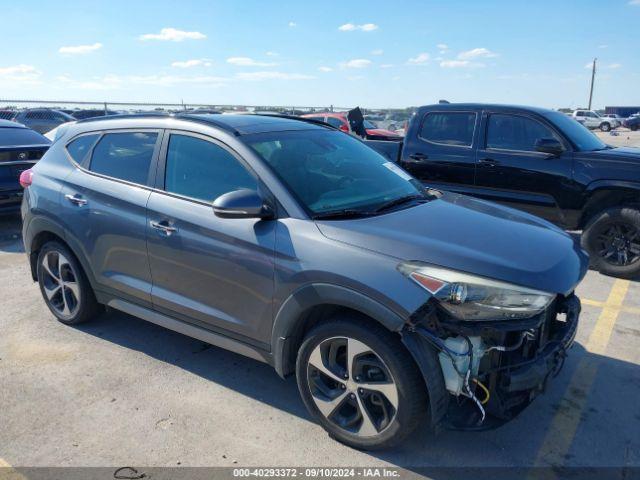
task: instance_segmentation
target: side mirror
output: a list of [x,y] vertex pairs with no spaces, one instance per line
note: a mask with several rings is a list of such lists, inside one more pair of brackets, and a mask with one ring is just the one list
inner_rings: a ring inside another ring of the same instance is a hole
[[269,219],[274,217],[273,209],[265,201],[256,191],[247,189],[242,189],[229,192],[218,197],[213,203],[213,209],[216,216],[223,218],[250,218]]
[[558,156],[564,152],[564,148],[560,141],[554,138],[539,138],[535,143],[535,147],[536,151],[550,154],[554,156]]

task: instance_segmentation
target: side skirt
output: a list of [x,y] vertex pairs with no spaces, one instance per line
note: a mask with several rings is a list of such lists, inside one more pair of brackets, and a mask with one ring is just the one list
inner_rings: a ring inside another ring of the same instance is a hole
[[107,302],[107,306],[163,327],[216,346],[265,363],[271,363],[269,353],[257,348],[216,333],[211,332],[201,327],[195,326],[121,299],[113,298]]

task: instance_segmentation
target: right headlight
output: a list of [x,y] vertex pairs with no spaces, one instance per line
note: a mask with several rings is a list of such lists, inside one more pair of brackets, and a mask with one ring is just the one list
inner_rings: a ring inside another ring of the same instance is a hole
[[416,262],[403,262],[398,267],[400,271],[423,288],[431,293],[441,306],[454,317],[461,320],[471,321],[520,319],[533,317],[546,309],[555,298],[555,294],[549,293],[444,268]]

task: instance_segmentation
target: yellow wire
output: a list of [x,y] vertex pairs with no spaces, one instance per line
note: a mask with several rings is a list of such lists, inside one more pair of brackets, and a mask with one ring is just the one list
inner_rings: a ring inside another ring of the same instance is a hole
[[476,379],[472,379],[484,392],[486,396],[485,397],[480,403],[483,405],[487,403],[488,402],[490,397],[490,393],[486,386]]

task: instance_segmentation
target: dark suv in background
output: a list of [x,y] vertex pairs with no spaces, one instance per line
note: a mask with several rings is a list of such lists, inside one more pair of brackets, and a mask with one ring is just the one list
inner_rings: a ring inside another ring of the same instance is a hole
[[469,197],[425,189],[421,183],[352,136],[315,120],[254,115],[151,115],[98,119],[69,125],[40,162],[24,175],[23,236],[31,271],[51,312],[63,323],[74,324],[91,319],[104,305],[273,365],[280,375],[296,374],[300,393],[310,413],[338,440],[359,448],[380,448],[399,442],[427,416],[433,426],[445,422],[458,427],[489,427],[513,418],[535,398],[559,369],[576,333],[580,304],[573,292],[587,270],[587,257],[568,234],[539,218]]
[[609,146],[572,118],[560,112],[540,108],[489,104],[439,104],[421,107],[411,119],[403,144],[396,142],[368,142],[427,185],[494,201],[532,213],[568,230],[582,230],[582,245],[589,252],[593,266],[605,274],[629,278],[640,276],[640,148]]
[[12,120],[22,124],[42,134],[46,133],[64,123],[77,120],[74,117],[63,112],[51,109],[42,108],[38,109],[27,109],[17,111]]

